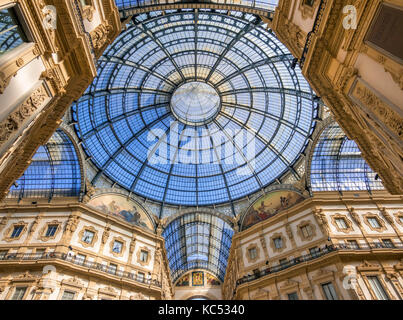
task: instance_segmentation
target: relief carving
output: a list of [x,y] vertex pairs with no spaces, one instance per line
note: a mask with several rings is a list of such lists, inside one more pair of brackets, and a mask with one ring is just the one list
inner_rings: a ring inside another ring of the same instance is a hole
[[23,103],[0,124],[0,145],[9,139],[11,135],[21,127],[24,121],[34,114],[43,103],[48,96],[44,87],[41,87],[34,92],[33,92],[31,96]]

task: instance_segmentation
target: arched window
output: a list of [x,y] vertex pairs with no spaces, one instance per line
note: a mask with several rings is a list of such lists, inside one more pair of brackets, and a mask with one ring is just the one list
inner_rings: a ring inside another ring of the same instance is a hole
[[8,198],[47,198],[50,200],[54,197],[72,197],[79,196],[81,188],[81,177],[79,161],[74,147],[68,136],[59,128],[46,144],[40,147],[32,159],[32,162],[23,175],[14,183],[9,192]]
[[349,140],[337,123],[332,123],[323,131],[315,148],[312,159],[311,168],[311,185],[312,191],[353,191],[367,190],[367,191],[384,189],[381,181],[368,165],[361,155],[361,151],[353,140]]
[[211,272],[223,282],[233,234],[233,230],[229,224],[218,217],[205,213],[191,213],[182,216],[171,222],[163,232],[173,282],[177,281],[180,277],[188,271],[194,269],[205,269]]

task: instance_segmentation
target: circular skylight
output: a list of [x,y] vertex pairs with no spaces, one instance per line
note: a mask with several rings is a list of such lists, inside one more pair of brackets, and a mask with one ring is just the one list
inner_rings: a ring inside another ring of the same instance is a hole
[[208,84],[201,82],[197,82],[193,82],[185,83],[175,90],[170,103],[173,114],[181,121],[187,124],[201,124],[206,123],[212,119],[219,112],[220,104],[220,98],[216,90]]
[[98,170],[91,181],[94,185],[104,175],[111,180],[110,186],[118,185],[140,196],[167,204],[198,206],[227,203],[251,194],[277,181],[288,172],[300,178],[293,167],[305,149],[314,127],[313,119],[317,114],[312,91],[298,68],[291,68],[293,57],[257,16],[236,12],[200,10],[156,12],[137,16],[134,21],[105,52],[99,62],[98,75],[84,95],[72,108],[77,132],[86,153]]

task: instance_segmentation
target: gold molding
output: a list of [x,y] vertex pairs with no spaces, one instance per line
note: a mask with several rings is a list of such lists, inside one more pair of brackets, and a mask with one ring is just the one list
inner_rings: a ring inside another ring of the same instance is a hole
[[[3,241],[9,242],[16,241],[20,240],[23,234],[27,232],[28,223],[23,221],[18,221],[20,222],[13,223],[10,225],[4,233],[3,237]],[[11,237],[13,231],[15,226],[23,226],[23,230],[20,233],[18,237],[12,238]]]
[[400,218],[403,218],[403,213],[402,211],[398,211],[400,212],[394,213],[394,214],[396,221],[396,222],[402,226],[403,226],[403,221],[400,220]]
[[[312,238],[315,238],[317,234],[316,233],[316,226],[309,220],[302,220],[297,226],[297,233],[301,240],[304,241],[310,241],[314,239]],[[309,226],[310,228],[311,234],[307,237],[304,236],[302,230],[303,226],[304,228],[305,226]]]
[[12,134],[16,133],[23,125],[25,121],[31,117],[39,109],[49,96],[44,86],[42,85],[32,93],[30,97],[5,119],[0,123],[0,147],[10,138]]
[[[381,233],[387,229],[385,223],[382,218],[380,218],[377,214],[371,213],[365,213],[367,214],[363,214],[363,218],[364,222],[372,231],[376,231]],[[368,220],[368,218],[375,218],[378,222],[380,226],[379,228],[372,227]]]
[[[151,254],[150,250],[146,246],[142,246],[141,248],[140,246],[137,252],[137,261],[140,265],[144,267],[145,266],[149,265],[151,258]],[[141,251],[147,252],[147,261],[144,262],[140,260]]]
[[[249,263],[252,264],[259,260],[260,258],[260,250],[257,245],[256,243],[251,243],[246,249],[245,255]],[[250,250],[251,250],[254,249],[256,250],[256,257],[254,258],[253,259],[250,255]]]
[[[78,235],[78,241],[82,246],[86,248],[90,247],[94,247],[94,246],[98,239],[98,231],[92,226],[84,226],[81,230]],[[86,230],[90,231],[94,233],[94,236],[90,244],[83,241],[82,240],[84,233]]]
[[[276,232],[270,238],[270,247],[272,248],[273,252],[277,253],[281,253],[283,251],[287,248],[287,241],[283,234],[284,233]],[[282,247],[277,249],[274,243],[274,239],[276,239],[277,238],[281,238],[282,242]]]
[[[123,238],[119,236],[117,238],[116,236],[112,238],[110,242],[110,253],[115,257],[123,257],[124,253],[126,249],[126,242]],[[114,252],[113,249],[113,248],[115,241],[118,242],[122,243],[122,247],[120,252],[118,253]]]
[[[61,231],[62,227],[62,222],[61,222],[57,220],[52,220],[54,221],[48,222],[43,226],[39,232],[38,238],[36,239],[46,242],[50,240],[54,240],[57,236],[60,231]],[[46,238],[46,233],[50,225],[57,225],[57,228],[53,236],[47,237]]]
[[[336,229],[340,232],[346,233],[346,234],[351,232],[354,231],[351,220],[346,216],[347,215],[337,213],[337,214],[330,215],[332,224],[336,227]],[[347,226],[347,228],[343,229],[340,228],[336,222],[336,219],[344,219],[345,222]]]

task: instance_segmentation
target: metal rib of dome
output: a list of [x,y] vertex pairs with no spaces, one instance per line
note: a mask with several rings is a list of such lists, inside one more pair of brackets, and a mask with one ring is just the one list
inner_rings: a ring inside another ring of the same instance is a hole
[[[72,107],[77,133],[83,141],[83,147],[99,170],[93,183],[103,174],[126,189],[146,198],[169,204],[197,206],[225,203],[244,197],[274,182],[291,168],[305,148],[314,128],[314,118],[317,114],[312,91],[298,68],[291,69],[292,56],[287,50],[256,16],[237,12],[199,10],[144,14],[137,16],[134,23],[109,47],[99,62],[99,74],[82,98]],[[206,119],[194,123],[178,120],[172,111],[171,97],[179,87],[191,82],[211,86],[219,94],[221,105],[217,113],[207,108]],[[230,152],[222,146],[232,145]],[[252,144],[254,153],[248,151]]]

